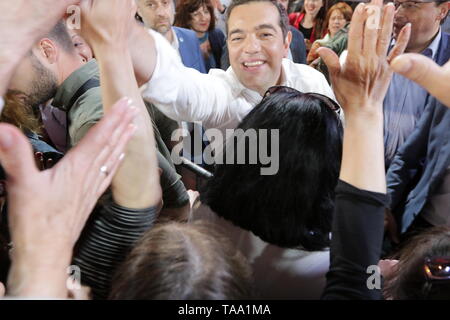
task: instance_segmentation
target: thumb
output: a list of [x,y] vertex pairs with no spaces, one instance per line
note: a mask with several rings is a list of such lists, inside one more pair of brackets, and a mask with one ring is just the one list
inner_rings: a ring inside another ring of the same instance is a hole
[[317,52],[327,66],[329,72],[331,76],[335,75],[339,73],[341,69],[339,58],[336,53],[332,50],[328,48],[324,47],[317,48]]
[[8,179],[15,180],[19,180],[27,177],[33,171],[37,171],[31,146],[24,134],[16,127],[8,124],[0,124],[0,162],[6,174]]
[[[391,62],[391,66],[394,71],[417,83],[424,88],[434,96],[446,104],[449,104],[445,100],[449,100],[447,96],[450,88],[449,82],[450,78],[448,74],[450,72],[450,64],[448,63],[442,68],[430,59],[422,55],[416,54],[404,54],[397,57]],[[448,72],[444,72],[445,68],[449,70]]]

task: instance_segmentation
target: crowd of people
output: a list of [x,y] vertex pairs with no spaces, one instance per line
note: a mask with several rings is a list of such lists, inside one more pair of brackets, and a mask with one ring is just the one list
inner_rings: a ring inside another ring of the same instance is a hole
[[0,0],[0,73],[0,164],[0,297],[15,299],[377,299],[450,299],[450,36],[448,28],[450,1],[408,0],[358,2],[317,0],[64,0],[16,1]]

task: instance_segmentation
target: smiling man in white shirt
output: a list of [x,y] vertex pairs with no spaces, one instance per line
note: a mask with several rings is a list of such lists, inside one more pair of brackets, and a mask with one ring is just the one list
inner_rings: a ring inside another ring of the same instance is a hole
[[285,85],[303,92],[314,92],[323,94],[334,99],[334,95],[323,75],[311,67],[294,63],[285,58],[288,53],[291,36],[285,11],[275,2],[268,0],[236,0],[228,7],[228,38],[227,43],[230,57],[231,67],[226,71],[214,69],[206,75],[185,67],[176,59],[176,52],[158,33],[150,31],[151,39],[146,41],[142,33],[131,42],[140,44],[134,53],[135,70],[141,83],[147,83],[143,94],[145,98],[155,104],[161,111],[174,120],[191,122],[200,121],[206,129],[213,128],[221,130],[234,129],[253,107],[260,102],[267,89],[275,85]]

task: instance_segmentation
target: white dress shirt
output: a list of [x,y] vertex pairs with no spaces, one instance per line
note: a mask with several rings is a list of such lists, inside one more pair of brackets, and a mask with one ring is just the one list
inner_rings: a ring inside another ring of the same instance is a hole
[[[209,74],[203,74],[193,69],[184,67],[176,56],[177,54],[170,45],[161,35],[153,31],[149,30],[155,41],[157,56],[156,66],[152,77],[143,90],[143,96],[158,107],[167,116],[177,121],[201,122],[205,129],[214,128],[221,130],[225,137],[225,129],[234,129],[251,110],[255,106],[262,100],[262,96],[257,92],[246,88],[237,78],[231,67],[226,71],[215,69],[210,70]],[[283,59],[282,66],[282,84],[296,89],[302,92],[313,92],[322,94],[334,99],[334,95],[324,76],[316,70],[303,64],[296,64],[287,59]]]

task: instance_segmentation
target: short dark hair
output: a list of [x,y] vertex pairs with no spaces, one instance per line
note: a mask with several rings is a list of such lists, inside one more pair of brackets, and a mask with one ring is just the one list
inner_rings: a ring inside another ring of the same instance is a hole
[[283,39],[285,39],[289,30],[289,23],[287,13],[283,6],[276,1],[274,0],[233,0],[230,5],[227,9],[226,14],[226,27],[227,37],[229,32],[228,23],[229,19],[234,8],[238,6],[248,4],[254,2],[268,2],[273,4],[278,10],[280,16],[279,25],[282,31]]
[[[343,128],[339,116],[331,109],[337,104],[327,97],[312,93],[283,93],[273,94],[266,98],[247,115],[237,128],[245,130],[251,129],[279,129],[279,171],[274,175],[262,177],[260,169],[264,166],[260,164],[219,164],[215,166],[214,177],[208,182],[202,195],[202,201],[220,216],[247,230],[252,232],[263,240],[281,247],[298,248],[309,250],[321,250],[330,245],[331,220],[334,207],[334,190],[337,184],[341,160]],[[227,153],[227,146],[223,151]]]
[[209,225],[201,221],[190,223],[183,223],[171,222],[158,224],[145,234],[134,247],[124,263],[118,269],[112,283],[111,299],[130,300],[145,300],[149,299],[174,300],[186,300],[248,299],[253,297],[251,270],[247,261],[243,256],[231,243],[229,239],[222,235],[216,226]]
[[74,46],[71,38],[68,32],[67,27],[64,21],[60,20],[52,29],[47,35],[48,38],[58,43],[67,53],[71,53],[75,52]]
[[192,19],[191,14],[196,11],[203,6],[205,6],[209,12],[211,17],[210,24],[208,30],[209,31],[215,30],[215,16],[214,7],[212,4],[211,0],[181,0],[176,4],[174,24],[175,26],[184,28],[191,29],[191,21]]
[[413,237],[393,258],[398,259],[399,261],[391,275],[385,279],[384,294],[387,297],[398,300],[420,299],[450,299],[450,283],[447,279],[433,285],[430,291],[424,290],[427,282],[424,270],[424,263],[426,258],[441,257],[450,257],[450,227],[444,226],[437,226],[429,229]]

